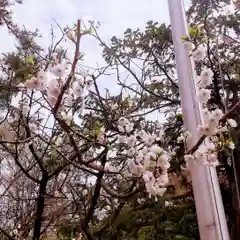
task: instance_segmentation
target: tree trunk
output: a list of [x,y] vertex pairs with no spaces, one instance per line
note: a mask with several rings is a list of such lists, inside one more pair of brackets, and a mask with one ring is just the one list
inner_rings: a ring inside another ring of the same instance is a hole
[[39,194],[37,200],[37,208],[35,216],[34,231],[33,236],[33,240],[39,240],[40,238],[41,232],[42,220],[45,204],[45,197],[44,197],[46,192],[46,188],[48,180],[48,175],[45,173],[44,172],[40,183],[39,190]]

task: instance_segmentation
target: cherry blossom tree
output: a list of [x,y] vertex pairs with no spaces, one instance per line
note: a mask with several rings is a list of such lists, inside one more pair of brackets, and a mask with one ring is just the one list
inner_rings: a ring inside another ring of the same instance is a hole
[[[211,9],[207,3],[203,6],[195,0],[188,12],[190,25],[190,38],[182,37],[186,49],[196,62],[198,92],[197,97],[204,115],[204,124],[199,127],[199,141],[191,150],[185,151],[186,142],[191,140],[191,136],[183,126],[183,117],[181,112],[170,27],[149,22],[144,33],[127,29],[124,39],[113,38],[110,46],[101,39],[93,22],[88,29],[80,20],[72,27],[61,28],[62,34],[61,39],[51,43],[47,54],[34,42],[38,32],[31,33],[25,29],[22,31],[12,23],[10,13],[6,11],[7,1],[1,6],[0,19],[19,42],[17,53],[5,55],[1,62],[2,84],[5,99],[0,128],[2,165],[1,181],[0,236],[4,239],[43,239],[51,236],[55,239],[103,239],[138,237],[140,226],[156,226],[156,219],[142,216],[140,210],[160,205],[162,211],[152,210],[163,222],[164,212],[180,208],[184,198],[192,197],[191,185],[187,167],[189,161],[218,168],[222,175],[226,173],[229,181],[233,175],[236,158],[231,156],[238,153],[238,136],[233,133],[238,130],[239,121],[238,116],[239,105],[237,77],[239,76],[236,50],[239,44],[236,38],[239,34],[234,15],[239,13],[237,8],[232,12],[215,15],[216,11],[230,5],[219,0]],[[108,66],[90,71],[80,67],[83,56],[81,49],[81,41],[82,37],[95,37],[104,48],[103,54]],[[100,88],[102,78],[107,78],[108,71],[114,71],[120,91],[113,95],[110,88],[104,91]],[[68,57],[68,53],[60,46],[63,40],[70,41],[75,50],[73,58]],[[123,219],[135,219],[130,228],[123,227]],[[122,69],[128,73],[128,80],[124,81],[121,73]],[[231,36],[225,32],[230,27],[235,31]],[[207,139],[208,143],[204,148],[202,142]],[[236,179],[230,183],[236,184]],[[196,15],[198,11],[203,15]],[[157,121],[156,114],[160,116]]]

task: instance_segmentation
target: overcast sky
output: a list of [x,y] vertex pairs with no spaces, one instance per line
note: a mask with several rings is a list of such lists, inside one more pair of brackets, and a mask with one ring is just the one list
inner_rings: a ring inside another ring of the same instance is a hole
[[[100,21],[101,25],[99,32],[101,36],[104,40],[109,40],[114,35],[121,36],[127,27],[134,28],[144,28],[146,22],[150,20],[161,22],[169,22],[167,0],[24,0],[24,5],[17,5],[14,9],[14,20],[20,25],[24,25],[28,28],[33,29],[38,28],[43,35],[43,43],[47,45],[50,35],[50,26],[52,23],[56,27],[53,18],[55,18],[60,25],[73,25],[79,17],[85,21],[90,20]],[[86,65],[92,65],[101,60],[101,51],[97,43],[89,38],[85,38],[82,43],[81,49],[86,53],[85,59]],[[8,38],[5,29],[0,29],[1,36],[7,36],[2,38],[2,44],[4,38],[4,44],[0,45],[0,52],[6,51],[12,49],[14,45],[13,40]],[[190,0],[185,0],[185,3],[188,4]]]
[[[13,10],[14,16],[14,21],[20,25],[24,25],[29,29],[34,29],[38,28],[43,36],[39,41],[41,42],[41,46],[49,47],[51,23],[58,33],[57,28],[54,18],[61,26],[67,25],[72,26],[76,23],[77,19],[82,19],[85,23],[89,20],[99,21],[101,25],[98,31],[99,34],[104,41],[108,42],[113,35],[121,37],[127,28],[139,28],[144,29],[146,22],[150,20],[157,21],[161,23],[165,22],[169,23],[168,9],[167,0],[23,0],[24,4],[15,6]],[[95,67],[97,62],[102,65],[105,63],[101,57],[101,49],[97,41],[90,37],[85,37],[81,42],[81,51],[85,53],[84,61],[84,65]],[[0,28],[1,39],[0,52],[6,52],[14,49],[14,38],[9,36],[6,28]],[[117,90],[116,81],[105,78],[101,80],[101,88],[110,87]],[[190,0],[185,0],[185,6],[189,4]],[[69,49],[69,54],[75,49]]]

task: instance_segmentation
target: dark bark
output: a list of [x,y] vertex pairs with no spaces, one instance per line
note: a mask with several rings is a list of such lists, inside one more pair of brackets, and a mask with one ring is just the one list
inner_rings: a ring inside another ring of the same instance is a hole
[[1,234],[2,232],[2,236],[0,233],[0,239],[5,238],[3,237],[7,237],[4,239],[8,238],[6,239],[12,240],[16,240],[14,238],[9,235],[6,231],[1,228],[0,229]]
[[46,187],[49,179],[47,173],[43,172],[42,178],[40,182],[39,190],[39,194],[37,200],[37,208],[35,216],[34,231],[33,236],[33,240],[38,240],[40,239],[42,222],[43,218],[43,214],[45,205],[45,201]]
[[[92,217],[100,195],[101,187],[101,181],[104,175],[104,172],[99,172],[97,176],[94,193],[91,202],[91,204],[86,215],[85,219],[83,220],[81,225],[82,229],[89,240],[94,240],[95,238],[89,229],[89,222],[90,222]],[[102,167],[104,167],[106,163],[107,151],[109,150],[105,149],[101,158],[101,163]]]

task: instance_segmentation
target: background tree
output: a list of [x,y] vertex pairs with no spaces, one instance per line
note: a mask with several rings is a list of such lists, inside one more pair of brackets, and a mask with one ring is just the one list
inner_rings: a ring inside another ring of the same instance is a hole
[[[181,133],[182,125],[181,114],[177,114],[180,109],[178,99],[179,99],[173,49],[170,26],[164,24],[160,24],[150,21],[143,32],[138,29],[135,30],[127,29],[122,39],[113,37],[109,46],[100,40],[104,48],[103,55],[109,64],[120,66],[128,70],[131,77],[132,82],[136,81],[142,88],[146,96],[150,96],[146,102],[151,104],[143,106],[148,109],[155,107],[162,112],[169,113],[173,113],[166,123],[165,134],[169,137],[168,142],[175,151],[178,147],[176,158],[172,159],[171,165],[179,175],[182,169],[180,168],[184,145],[176,142]],[[202,1],[192,1],[192,4],[187,13],[190,29],[191,40],[196,47],[203,43],[206,48],[207,56],[201,64],[211,69],[214,73],[213,82],[211,86],[212,94],[211,99],[208,103],[209,107],[213,109],[217,107],[221,108],[225,112],[233,107],[239,100],[239,54],[236,52],[239,47],[239,8],[236,1],[233,7],[229,1],[213,1],[212,5],[207,1],[203,3]],[[227,213],[229,227],[233,239],[237,238],[239,229],[239,217],[238,162],[239,147],[238,142],[239,137],[238,130],[222,136],[222,140],[219,155],[221,164],[218,168],[225,209]],[[238,114],[238,108],[230,115],[239,123]],[[228,148],[233,140],[236,148],[232,151]],[[196,71],[199,75],[200,65],[198,63]],[[119,81],[119,85],[127,85]],[[127,87],[131,89],[134,83]]]

